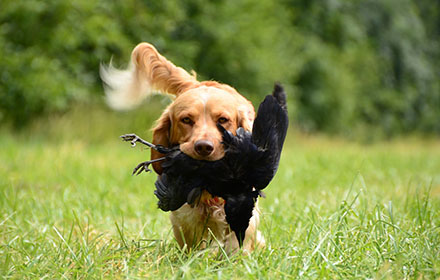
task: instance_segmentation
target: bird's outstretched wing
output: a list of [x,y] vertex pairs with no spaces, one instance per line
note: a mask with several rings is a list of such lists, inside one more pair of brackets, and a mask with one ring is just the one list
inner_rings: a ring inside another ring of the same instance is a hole
[[283,89],[280,85],[276,84],[272,95],[268,95],[260,105],[258,111],[258,113],[253,125],[252,136],[252,141],[258,148],[262,152],[257,162],[252,169],[249,175],[249,179],[252,183],[254,187],[260,190],[267,186],[274,176],[278,168],[281,153],[288,127],[288,118],[286,100],[286,95]]
[[281,152],[287,132],[288,126],[288,118],[286,102],[286,95],[283,89],[280,85],[276,85],[272,95],[268,95],[259,107],[257,117],[254,122],[252,134],[243,130],[242,128],[238,129],[235,136],[230,132],[219,126],[219,129],[222,133],[226,151],[225,157],[219,162],[223,162],[230,167],[232,175],[232,180],[228,178],[228,184],[222,187],[220,194],[225,198],[225,209],[226,219],[231,228],[235,233],[240,245],[242,245],[249,223],[256,200],[261,193],[260,190],[265,188],[273,178],[278,168]]

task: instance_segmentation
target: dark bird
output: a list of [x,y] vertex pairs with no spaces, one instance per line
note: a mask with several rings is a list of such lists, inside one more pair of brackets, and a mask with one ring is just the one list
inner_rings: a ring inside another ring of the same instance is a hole
[[280,157],[288,126],[288,118],[286,102],[286,95],[282,87],[276,84],[272,95],[268,95],[260,105],[253,126],[252,133],[241,128],[237,129],[235,136],[218,123],[217,127],[222,132],[225,149],[225,155],[222,159],[215,161],[196,160],[183,153],[178,146],[170,148],[152,144],[140,138],[134,134],[128,134],[121,136],[125,141],[131,141],[133,147],[138,141],[164,154],[165,157],[151,161],[147,161],[140,164],[134,169],[133,174],[139,174],[143,171],[149,171],[148,166],[153,162],[162,160],[163,174],[157,177],[155,194],[159,200],[158,207],[164,211],[175,211],[185,203],[194,204],[200,196],[203,190],[208,191],[211,195],[221,197],[225,200],[225,207],[226,220],[236,235],[240,245],[242,245],[255,203],[262,190],[270,183],[278,168]]

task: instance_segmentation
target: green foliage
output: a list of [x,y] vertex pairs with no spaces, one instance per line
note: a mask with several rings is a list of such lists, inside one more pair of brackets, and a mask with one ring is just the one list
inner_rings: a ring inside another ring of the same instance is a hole
[[0,15],[0,121],[12,121],[18,127],[41,113],[67,110],[72,102],[100,98],[103,93],[98,75],[99,63],[114,60],[115,64],[124,67],[134,46],[141,41],[152,42],[168,59],[189,70],[195,70],[201,79],[213,79],[232,85],[256,103],[270,91],[274,81],[280,81],[287,87],[290,97],[291,116],[299,127],[308,131],[322,131],[353,136],[361,134],[370,135],[373,129],[377,134],[387,136],[411,132],[440,133],[440,34],[438,30],[440,19],[440,4],[429,0],[417,1],[413,0],[323,1],[297,0],[255,1],[248,0],[226,1],[177,0],[167,1],[134,0],[120,1],[61,0],[51,3],[40,0],[19,1],[3,0]]
[[[294,82],[298,87],[299,118],[306,127],[314,129],[340,132],[349,129],[379,127],[387,136],[409,131],[440,132],[438,117],[440,113],[440,85],[438,77],[439,68],[438,60],[432,58],[433,49],[429,45],[438,44],[439,37],[428,37],[422,15],[412,1],[330,1],[322,5],[316,1],[299,1],[286,1],[293,6],[300,6],[304,8],[294,19],[294,25],[302,29],[309,39],[304,50],[306,59],[298,77]],[[439,11],[440,5],[435,4],[429,8]],[[435,15],[430,20],[438,20]],[[438,58],[438,48],[435,52]]]

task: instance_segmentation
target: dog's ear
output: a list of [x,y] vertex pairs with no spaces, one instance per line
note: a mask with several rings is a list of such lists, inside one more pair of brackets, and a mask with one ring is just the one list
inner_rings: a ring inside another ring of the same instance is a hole
[[240,106],[238,109],[238,127],[242,127],[247,131],[252,131],[253,122],[255,117],[255,113],[253,108],[252,105],[250,106]]
[[[152,143],[156,145],[161,145],[165,147],[170,147],[170,134],[172,122],[171,121],[170,115],[168,110],[165,110],[160,117],[157,122],[153,130],[153,138]],[[155,172],[160,175],[163,170],[161,166],[161,162],[156,162],[152,164],[152,165]],[[151,160],[166,156],[151,148]]]

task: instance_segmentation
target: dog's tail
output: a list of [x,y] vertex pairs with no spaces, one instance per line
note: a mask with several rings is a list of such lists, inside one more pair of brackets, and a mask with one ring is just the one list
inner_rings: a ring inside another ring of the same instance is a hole
[[195,75],[191,75],[183,69],[174,65],[164,57],[149,43],[141,43],[134,48],[131,57],[131,62],[128,68],[124,70],[120,70],[113,67],[110,62],[109,66],[101,65],[100,70],[101,79],[103,80],[108,103],[112,108],[121,110],[133,108],[141,103],[147,96],[156,91],[177,96],[189,89],[198,85],[199,83],[196,79]]

